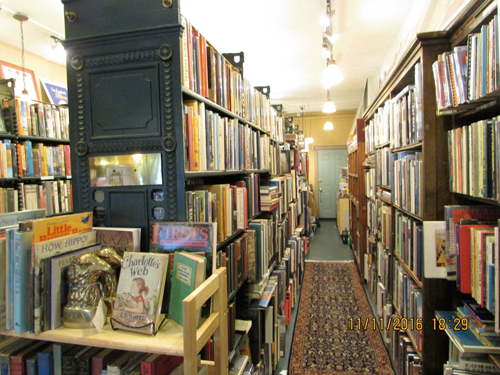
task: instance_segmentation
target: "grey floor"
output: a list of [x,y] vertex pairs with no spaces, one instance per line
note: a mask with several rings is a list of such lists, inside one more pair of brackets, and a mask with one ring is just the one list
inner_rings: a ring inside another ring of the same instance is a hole
[[[343,244],[335,220],[320,219],[320,226],[310,238],[309,247],[309,251],[305,260],[321,260],[325,261],[332,260],[354,260],[351,248],[347,245]],[[287,328],[286,341],[286,352],[285,357],[280,360],[274,375],[285,374],[288,367],[289,356],[291,347],[298,305],[296,305],[292,312],[292,320]]]

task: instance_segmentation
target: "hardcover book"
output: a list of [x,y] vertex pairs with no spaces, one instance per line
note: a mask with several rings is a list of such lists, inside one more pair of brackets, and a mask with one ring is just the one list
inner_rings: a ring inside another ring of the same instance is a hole
[[173,263],[172,284],[170,293],[169,310],[170,317],[176,322],[181,325],[183,325],[183,316],[182,301],[201,284],[202,284],[205,279],[206,275],[205,257],[183,251],[174,253]]
[[115,328],[152,335],[159,329],[160,319],[160,313],[165,285],[165,281],[170,254],[163,254],[125,252],[117,288],[116,298],[112,315],[113,323],[113,327]]
[[200,253],[204,253],[207,259],[207,264],[212,266],[208,268],[207,276],[209,276],[216,268],[215,257],[217,244],[216,243],[217,223],[172,222],[158,221],[152,221],[150,231],[150,251],[154,253],[172,253],[176,251],[182,251]]
[[97,240],[102,246],[114,248],[122,257],[124,252],[140,252],[140,248],[141,228],[130,228],[108,227],[96,227],[92,228],[97,232]]
[[446,240],[446,221],[424,221],[423,224],[424,248],[424,274],[425,278],[441,278],[446,279],[447,275],[446,270],[445,258]]
[[61,216],[48,218],[34,221],[33,224],[33,243],[36,243],[53,239],[73,234],[89,231],[92,229],[93,216],[92,212],[86,212],[82,213],[72,214]]

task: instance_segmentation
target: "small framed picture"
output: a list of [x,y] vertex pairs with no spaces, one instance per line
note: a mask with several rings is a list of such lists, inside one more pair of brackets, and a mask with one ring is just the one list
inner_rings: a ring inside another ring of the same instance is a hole
[[0,77],[5,79],[14,78],[15,80],[15,96],[20,97],[24,88],[25,83],[29,96],[31,100],[39,101],[40,99],[33,70],[28,69],[24,68],[24,83],[23,80],[23,68],[6,62],[0,61]]

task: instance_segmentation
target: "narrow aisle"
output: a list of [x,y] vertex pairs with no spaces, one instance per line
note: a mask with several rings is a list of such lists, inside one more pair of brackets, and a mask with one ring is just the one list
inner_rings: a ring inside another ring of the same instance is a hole
[[[320,223],[321,227],[317,228],[315,233],[309,239],[309,251],[305,260],[331,261],[336,260],[354,260],[351,248],[347,245],[343,244],[341,237],[337,228],[336,220],[332,219],[328,220],[322,219]],[[292,318],[286,334],[286,350],[285,357],[280,360],[274,375],[285,374],[288,367],[289,358],[297,312],[297,305],[292,312]],[[299,294],[299,303],[300,301],[300,292]]]

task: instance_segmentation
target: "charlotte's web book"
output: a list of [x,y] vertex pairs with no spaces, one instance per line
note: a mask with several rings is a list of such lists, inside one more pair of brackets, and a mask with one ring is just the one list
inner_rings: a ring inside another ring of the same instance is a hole
[[176,251],[183,251],[204,254],[207,259],[207,264],[210,265],[206,276],[210,276],[215,269],[216,265],[215,261],[216,245],[217,223],[178,222],[152,221],[150,229],[150,251],[154,253],[172,253]]
[[160,320],[160,312],[165,284],[165,280],[169,263],[170,254],[159,254],[147,253],[125,252],[117,288],[116,298],[112,315],[112,323],[114,328],[139,332],[151,335],[155,334],[159,328]]

